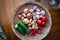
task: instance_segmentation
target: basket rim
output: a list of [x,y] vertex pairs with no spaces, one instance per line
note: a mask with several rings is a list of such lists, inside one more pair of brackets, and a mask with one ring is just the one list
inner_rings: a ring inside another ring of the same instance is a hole
[[51,16],[49,12],[42,4],[35,2],[27,2],[23,3],[16,8],[13,13],[11,17],[12,27],[12,29],[15,35],[20,39],[20,36],[19,38],[18,33],[17,35],[13,28],[13,19],[15,14],[18,10],[18,9],[24,5],[29,3],[38,5],[42,7],[43,9],[47,11],[47,13],[49,13],[50,24],[48,33],[46,35],[45,33],[45,37],[44,35],[41,39],[44,39],[49,33],[51,29],[52,23]]

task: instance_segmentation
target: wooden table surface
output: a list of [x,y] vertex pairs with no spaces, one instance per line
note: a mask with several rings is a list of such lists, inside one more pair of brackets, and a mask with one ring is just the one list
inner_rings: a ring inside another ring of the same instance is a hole
[[[15,35],[12,30],[11,27],[11,17],[13,12],[21,3],[26,2],[28,1],[22,0],[0,0],[0,23],[5,34],[9,40],[19,40]],[[48,0],[41,0],[43,1],[40,0],[41,4],[45,6],[49,11],[51,15],[52,19],[52,25],[50,33],[47,35],[48,36],[43,39],[44,40],[60,40],[60,10],[56,10],[52,9],[48,3]],[[36,1],[40,2],[38,0]]]

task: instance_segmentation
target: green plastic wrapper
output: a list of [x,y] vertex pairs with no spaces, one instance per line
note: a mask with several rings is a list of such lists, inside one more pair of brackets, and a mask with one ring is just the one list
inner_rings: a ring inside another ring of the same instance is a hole
[[15,29],[23,35],[25,35],[25,33],[24,32],[18,24],[16,24],[15,27]]
[[27,25],[24,24],[24,22],[20,21],[19,20],[18,24],[24,31],[27,35],[28,33],[29,35],[30,31],[27,26]]

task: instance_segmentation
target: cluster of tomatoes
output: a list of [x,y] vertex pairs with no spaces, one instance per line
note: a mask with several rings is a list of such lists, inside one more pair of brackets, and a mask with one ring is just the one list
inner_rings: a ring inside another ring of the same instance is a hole
[[43,32],[41,32],[44,27],[46,27],[46,20],[47,20],[46,16],[41,17],[43,18],[37,20],[37,23],[39,28],[38,29],[34,29],[31,33],[32,36],[35,36],[37,34],[41,34]]

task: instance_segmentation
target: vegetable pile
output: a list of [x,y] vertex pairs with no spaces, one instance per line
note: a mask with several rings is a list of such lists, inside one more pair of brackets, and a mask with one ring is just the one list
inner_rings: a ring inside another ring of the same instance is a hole
[[22,11],[17,12],[18,16],[18,18],[21,20],[18,22],[17,23],[15,26],[15,29],[23,35],[27,35],[25,34],[29,35],[34,36],[37,34],[41,34],[44,27],[46,27],[46,21],[47,19],[45,10],[41,10],[36,6],[34,6],[34,7],[30,9],[28,8],[26,8]]

